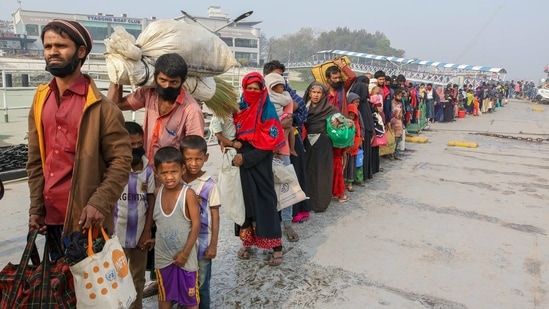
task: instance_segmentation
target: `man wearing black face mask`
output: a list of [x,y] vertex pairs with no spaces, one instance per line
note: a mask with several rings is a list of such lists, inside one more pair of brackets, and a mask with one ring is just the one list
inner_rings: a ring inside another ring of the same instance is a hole
[[184,90],[183,85],[187,77],[187,64],[181,56],[173,53],[160,56],[156,61],[154,75],[156,84],[155,88],[140,87],[132,94],[122,97],[122,85],[111,83],[108,92],[108,97],[116,103],[121,110],[137,110],[145,107],[146,113],[143,126],[145,134],[144,141],[145,154],[151,163],[158,148],[166,146],[179,147],[180,140],[188,135],[204,136],[204,119],[202,111],[195,99]]
[[92,39],[87,29],[77,22],[65,20],[54,20],[44,26],[41,34],[47,71],[51,73],[54,77],[49,84],[40,85],[37,90],[29,113],[28,130],[28,156],[27,169],[30,194],[29,229],[53,235],[63,249],[66,237],[70,232],[95,227],[104,227],[111,233],[114,227],[114,206],[128,180],[131,158],[131,151],[128,134],[124,127],[124,117],[115,104],[103,96],[91,78],[81,72],[81,67],[92,48]]
[[[166,146],[171,146],[179,149],[180,140],[189,135],[204,136],[204,119],[202,111],[195,99],[184,90],[183,85],[187,77],[187,64],[180,55],[172,53],[160,56],[156,61],[154,75],[156,84],[155,88],[138,88],[135,92],[124,97],[122,95],[122,85],[111,83],[108,92],[108,97],[114,101],[121,110],[137,110],[144,107],[146,111],[143,128],[144,132],[144,151],[150,163],[154,162],[154,156],[159,148]],[[144,290],[144,298],[157,294],[158,290],[155,280],[155,272],[151,271],[150,278],[153,282]],[[153,270],[154,260],[154,249],[149,252],[148,270]],[[156,181],[156,187],[160,185],[159,181]],[[154,226],[151,231],[154,235]]]

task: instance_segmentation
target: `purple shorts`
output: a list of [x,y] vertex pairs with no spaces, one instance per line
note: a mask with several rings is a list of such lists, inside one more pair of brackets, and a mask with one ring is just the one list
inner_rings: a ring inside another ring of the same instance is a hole
[[190,272],[183,269],[174,264],[171,264],[164,268],[155,270],[158,284],[158,301],[174,301],[183,306],[197,306],[199,301],[197,275],[197,271]]

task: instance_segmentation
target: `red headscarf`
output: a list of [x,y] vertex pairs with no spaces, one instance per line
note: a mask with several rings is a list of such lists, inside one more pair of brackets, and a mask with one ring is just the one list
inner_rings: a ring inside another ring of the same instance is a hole
[[[251,72],[244,76],[242,83],[243,92],[240,103],[240,111],[234,115],[234,120],[236,127],[236,133],[237,139],[248,142],[257,149],[264,150],[275,150],[283,146],[285,142],[284,133],[274,106],[270,100],[267,89],[264,86],[264,81],[262,75],[257,72]],[[257,81],[261,87],[261,91],[252,91],[246,90],[247,86]]]

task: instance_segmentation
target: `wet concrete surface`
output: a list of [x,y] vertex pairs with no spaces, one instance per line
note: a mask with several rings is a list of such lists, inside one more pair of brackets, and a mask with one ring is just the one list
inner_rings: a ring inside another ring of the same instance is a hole
[[[266,264],[267,252],[255,250],[248,261],[240,260],[235,256],[241,242],[234,235],[232,222],[223,212],[218,253],[213,263],[212,284],[212,308],[514,308],[548,308],[549,242],[547,236],[549,185],[548,143],[536,143],[469,134],[475,132],[492,132],[549,138],[549,117],[547,112],[533,112],[529,103],[511,99],[509,104],[495,112],[477,117],[468,116],[453,123],[436,123],[420,134],[429,138],[428,144],[407,143],[408,150],[401,161],[380,160],[385,171],[375,175],[365,188],[356,187],[348,203],[339,203],[335,199],[325,213],[312,213],[309,222],[293,225],[300,236],[299,243],[284,242],[284,263],[276,268]],[[28,190],[25,182],[6,183],[6,195],[0,203],[4,216],[0,216],[0,264],[18,260],[24,244],[28,204]],[[214,171],[219,167],[220,156],[218,148],[212,145],[206,169]],[[465,140],[478,143],[478,148],[447,147],[449,140]],[[144,308],[156,308],[156,298],[144,299]]]

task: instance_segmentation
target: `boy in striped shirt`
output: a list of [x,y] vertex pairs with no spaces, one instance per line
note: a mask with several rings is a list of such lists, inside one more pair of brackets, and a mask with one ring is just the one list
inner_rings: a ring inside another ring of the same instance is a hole
[[199,269],[198,274],[199,296],[199,309],[210,309],[210,283],[212,259],[216,257],[217,253],[217,248],[219,228],[219,214],[220,200],[217,185],[211,174],[202,170],[204,163],[208,161],[207,143],[203,137],[195,135],[189,135],[181,140],[180,146],[180,150],[183,155],[184,159],[185,170],[182,176],[183,182],[188,186],[194,190],[197,195],[200,208],[200,232],[198,238],[198,259]]
[[153,209],[155,200],[154,195],[155,186],[154,173],[152,166],[150,166],[143,147],[143,140],[144,132],[140,125],[134,122],[126,122],[125,126],[129,133],[132,149],[133,156],[129,181],[124,190],[115,207],[115,232],[119,239],[129,263],[130,271],[133,279],[137,294],[137,298],[131,306],[132,309],[138,309],[142,308],[143,291],[145,283],[145,273],[147,261],[147,253],[152,247],[144,244],[151,238],[150,234],[153,221],[152,219]]

